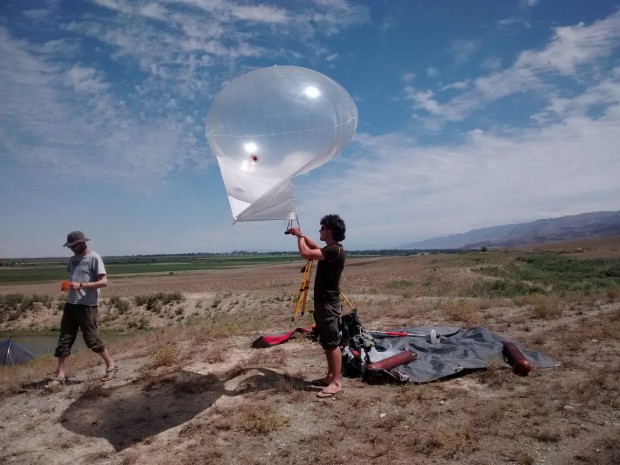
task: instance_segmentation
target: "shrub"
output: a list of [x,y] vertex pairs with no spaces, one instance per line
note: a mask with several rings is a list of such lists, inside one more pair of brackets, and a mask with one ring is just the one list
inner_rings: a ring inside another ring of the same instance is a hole
[[266,435],[271,432],[279,429],[287,423],[285,419],[278,415],[274,408],[269,405],[258,405],[250,407],[247,411],[243,413],[242,422],[242,426],[247,432],[260,435]]
[[412,286],[413,282],[410,280],[401,279],[399,280],[394,280],[387,282],[385,286],[388,288],[407,288]]
[[620,284],[620,260],[616,258],[580,259],[566,257],[559,253],[548,252],[536,252],[525,254],[502,266],[489,266],[476,269],[479,273],[502,278],[497,285],[485,284],[474,290],[509,297],[534,293],[561,295],[566,292],[575,291],[586,293],[591,293],[606,289],[617,288]]
[[0,297],[0,305],[3,309],[12,310],[17,310],[24,299],[24,296],[21,294],[8,294]]
[[142,295],[134,297],[134,301],[136,305],[140,306],[145,305],[148,310],[154,311],[158,313],[161,309],[163,305],[167,305],[171,303],[180,302],[184,300],[183,294],[179,292],[167,293],[159,292],[152,295]]
[[554,319],[562,315],[562,309],[558,298],[554,296],[548,296],[537,294],[532,294],[527,296],[522,296],[515,299],[515,304],[520,305],[531,306],[534,317],[544,319]]
[[442,303],[444,310],[450,318],[455,321],[462,321],[470,323],[475,323],[478,319],[478,309],[473,301],[465,299],[451,299],[446,302],[442,301]]
[[36,295],[26,296],[22,294],[8,294],[0,297],[0,320],[5,321],[7,320],[12,321],[19,319],[23,312],[30,310],[35,306],[35,303],[41,303],[48,308],[52,308],[54,300],[51,296],[45,295]]
[[119,313],[119,314],[123,314],[127,312],[128,311],[130,306],[129,302],[128,302],[117,296],[113,296],[109,298],[109,303],[111,307],[116,309]]
[[170,366],[178,363],[180,359],[180,353],[178,348],[171,344],[167,344],[163,346],[156,349],[152,356],[152,364],[149,366],[152,368],[156,368],[166,366]]
[[606,295],[608,301],[611,302],[620,299],[620,287],[615,287],[617,288],[612,288],[607,290]]
[[490,281],[485,281],[477,283],[468,292],[474,296],[481,296],[493,298],[502,297],[511,298],[523,295],[534,294],[544,294],[545,290],[538,286],[518,281],[513,281],[502,279]]

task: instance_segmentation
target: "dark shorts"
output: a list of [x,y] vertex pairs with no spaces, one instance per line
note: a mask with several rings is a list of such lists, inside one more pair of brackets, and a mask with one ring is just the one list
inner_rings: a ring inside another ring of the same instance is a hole
[[103,342],[100,338],[97,320],[98,314],[98,306],[90,306],[65,303],[61,323],[58,345],[55,351],[55,357],[66,357],[70,355],[71,349],[77,337],[78,330],[81,330],[84,341],[87,347],[96,353],[100,353],[105,350],[105,346]]
[[319,341],[324,349],[332,348],[338,346],[340,342],[340,332],[339,328],[341,305],[339,301],[327,302],[315,302],[314,309],[314,319],[316,324],[316,328],[319,336]]

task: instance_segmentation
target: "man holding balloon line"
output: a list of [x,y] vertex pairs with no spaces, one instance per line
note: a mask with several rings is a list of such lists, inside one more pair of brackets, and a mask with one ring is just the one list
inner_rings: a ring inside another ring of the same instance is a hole
[[312,240],[305,236],[299,227],[290,228],[287,232],[297,237],[300,255],[307,260],[317,260],[318,262],[314,285],[314,318],[321,345],[325,351],[328,371],[326,376],[312,382],[324,388],[316,396],[323,398],[331,397],[342,391],[341,377],[342,355],[339,347],[340,339],[339,327],[341,306],[339,284],[345,261],[345,251],[341,243],[345,238],[346,227],[344,222],[337,214],[328,214],[321,219],[320,240],[325,242],[326,246],[321,248]]

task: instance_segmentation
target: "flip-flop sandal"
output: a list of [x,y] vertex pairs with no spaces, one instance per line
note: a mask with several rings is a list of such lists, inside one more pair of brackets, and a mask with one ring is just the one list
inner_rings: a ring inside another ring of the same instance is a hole
[[64,386],[67,382],[67,380],[63,378],[54,378],[46,383],[44,387],[46,388],[44,389],[53,389],[55,388]]
[[115,365],[107,369],[104,375],[101,379],[103,381],[109,380],[113,378],[116,373],[117,373],[119,369],[118,366]]
[[342,390],[336,392],[332,392],[320,391],[317,395],[318,398],[330,398],[342,393]]

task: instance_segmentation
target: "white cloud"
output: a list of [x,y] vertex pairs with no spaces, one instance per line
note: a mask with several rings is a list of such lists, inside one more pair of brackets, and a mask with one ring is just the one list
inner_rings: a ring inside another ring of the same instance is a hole
[[120,13],[129,14],[134,10],[133,6],[125,2],[118,0],[90,0],[94,3],[100,6],[111,10]]
[[[282,6],[246,5],[221,0],[165,1],[130,3],[113,0],[92,0],[108,12],[95,17],[87,13],[73,15],[71,21],[54,24],[64,38],[41,42],[17,40],[0,26],[0,53],[12,66],[1,66],[0,119],[4,146],[15,160],[54,175],[78,174],[137,189],[158,184],[174,171],[189,164],[200,166],[205,164],[204,118],[209,97],[216,93],[225,76],[247,70],[233,71],[243,59],[281,56],[289,53],[276,38],[296,34],[300,24],[304,24],[310,35],[327,34],[368,19],[367,9],[342,1],[321,1],[313,11],[306,8],[288,9],[289,3]],[[279,26],[268,35],[275,38],[271,43],[253,39],[264,35],[263,27]],[[35,12],[38,19],[52,21],[53,12]],[[290,44],[291,51],[305,40],[301,35]],[[335,60],[339,54],[324,50],[327,60]],[[119,70],[117,75],[106,75],[109,69]],[[196,105],[197,99],[205,102],[204,106]]]
[[[415,110],[423,110],[430,114],[449,121],[459,120],[466,112],[461,111],[458,105],[443,105],[438,102],[436,98],[436,94],[430,90],[419,90],[412,86],[408,86],[404,89],[405,99],[413,102]],[[433,119],[430,119],[424,123],[429,128],[437,121]],[[471,101],[470,104],[473,108],[475,105],[475,101]],[[438,125],[434,127],[439,127]]]
[[470,81],[466,80],[465,81],[453,82],[455,83],[448,84],[439,89],[443,91],[452,89],[459,90],[467,89],[471,85]]
[[[161,206],[168,209],[171,232],[181,244],[177,251],[239,249],[252,240],[283,246],[280,225],[238,225],[231,229],[224,190],[217,170],[194,172],[212,163],[202,129],[209,100],[228,79],[267,62],[319,63],[326,68],[339,63],[338,73],[355,77],[359,44],[373,33],[396,53],[402,53],[392,37],[404,37],[412,31],[391,8],[372,7],[383,13],[372,18],[390,25],[389,33],[371,22],[370,9],[345,0],[294,0],[268,3],[219,0],[148,0],[137,2],[101,0],[87,2],[60,18],[61,8],[26,12],[23,16],[38,21],[0,26],[0,125],[0,154],[5,192],[16,201],[2,211],[17,218],[21,230],[30,220],[52,224],[65,214],[51,200],[44,211],[38,196],[70,192],[52,184],[78,176],[86,185],[98,184],[92,195],[121,204],[136,201],[151,209],[133,220],[135,211],[124,212],[135,230],[131,237],[142,238],[150,228],[139,223],[159,216]],[[397,245],[419,239],[491,225],[618,207],[620,170],[617,152],[620,122],[620,68],[612,69],[620,38],[619,12],[600,22],[550,30],[549,42],[515,56],[495,55],[483,58],[477,41],[454,41],[452,49],[463,66],[441,68],[442,79],[430,79],[435,87],[421,88],[418,83],[440,75],[441,62],[421,63],[419,69],[403,60],[395,64],[405,96],[414,112],[411,127],[439,128],[447,122],[462,122],[432,136],[445,141],[434,146],[423,145],[420,133],[389,133],[391,125],[403,126],[401,109],[378,106],[365,90],[364,75],[353,90],[374,112],[360,113],[365,131],[384,135],[359,134],[341,157],[293,182],[302,221],[311,233],[323,213],[341,212],[350,229],[346,244],[352,248]],[[105,216],[117,218],[122,208],[109,201],[104,215],[98,210],[84,227],[96,231]],[[154,234],[139,244],[143,253],[175,247]],[[539,127],[504,126],[502,115],[513,112]],[[24,198],[23,185],[39,173],[42,181],[27,193],[30,209],[15,208]],[[209,217],[201,233],[184,234],[178,222],[186,221],[191,232],[206,211]],[[116,224],[108,225],[109,249],[124,242]],[[351,27],[352,44],[338,44],[333,35]],[[156,205],[125,191],[150,190],[149,196],[160,196]],[[394,93],[380,81],[372,81],[372,89]],[[19,247],[20,231],[14,230],[11,253]],[[489,109],[487,122],[476,119],[481,109]],[[123,253],[140,253],[132,243]],[[446,143],[454,134],[466,140]],[[169,193],[184,204],[163,199]],[[484,75],[471,74],[484,68]],[[46,250],[56,250],[54,241]],[[10,177],[16,171],[24,177]]]
[[230,7],[231,14],[236,18],[244,21],[261,22],[272,24],[286,24],[289,20],[287,11],[280,8],[272,7],[264,5],[248,6],[243,6],[238,5]]
[[403,74],[402,74],[400,78],[403,83],[409,84],[413,82],[416,76],[416,74],[412,72],[408,72]]
[[[543,98],[555,98],[553,78],[559,75],[572,77],[580,82],[587,77],[579,75],[582,68],[590,81],[599,79],[610,71],[604,69],[605,60],[620,43],[620,11],[605,19],[588,26],[581,24],[576,26],[556,28],[548,45],[540,50],[529,50],[521,53],[512,66],[502,71],[475,79],[473,88],[453,98],[442,102],[440,96],[428,91],[417,89],[414,93],[410,87],[405,89],[406,96],[413,102],[413,110],[422,110],[438,118],[439,121],[460,121],[490,103],[512,94],[535,91]],[[428,122],[436,125],[438,121]]]
[[[587,26],[582,23],[575,26],[559,27],[555,29],[553,38],[550,43],[545,49],[538,51],[526,51],[521,54],[514,65],[514,69],[527,69],[537,73],[558,72],[564,75],[573,76],[578,73],[580,67],[588,66],[607,55],[620,44],[620,12],[605,19],[595,22],[591,25]],[[587,73],[593,71],[587,67]]]
[[450,44],[449,48],[454,57],[455,63],[462,64],[468,62],[477,50],[479,49],[480,45],[479,41],[473,40],[455,40]]
[[[165,177],[169,171],[183,165],[197,148],[187,144],[192,141],[185,137],[183,127],[173,120],[153,118],[146,120],[135,119],[121,101],[108,94],[109,85],[96,69],[73,65],[63,75],[56,65],[50,65],[44,57],[29,53],[26,42],[14,41],[0,30],[3,56],[11,58],[12,66],[0,68],[3,85],[0,89],[0,100],[4,103],[0,109],[0,117],[3,143],[14,158],[39,170],[47,170],[50,175],[67,175],[92,177],[123,185],[130,189],[138,189]],[[62,76],[78,94],[66,94]],[[80,93],[88,93],[89,99],[76,98]]]
[[72,87],[78,92],[93,93],[103,92],[109,88],[109,83],[106,82],[105,79],[97,69],[75,66],[71,68],[66,73]]
[[587,117],[591,112],[595,112],[594,118],[607,118],[612,117],[620,108],[620,67],[614,70],[611,77],[587,89],[582,94],[572,98],[557,97],[549,100],[548,106],[532,117],[541,124],[545,124],[551,121],[577,117],[582,118]]
[[[566,215],[602,209],[617,210],[620,194],[620,159],[616,154],[620,139],[620,98],[620,83],[609,81],[564,104],[564,120],[538,128],[497,132],[472,131],[464,144],[421,147],[408,135],[399,133],[380,136],[358,135],[346,158],[337,159],[329,172],[338,172],[338,178],[325,174],[318,190],[311,180],[300,179],[298,190],[302,209],[310,208],[305,204],[326,205],[340,212],[357,235],[376,240],[375,234],[380,234],[382,243],[396,246],[415,240],[483,227]],[[587,117],[586,107],[613,95],[616,100],[600,118]],[[361,249],[369,244],[358,244]],[[581,110],[568,112],[569,108]]]
[[527,28],[531,28],[531,26],[528,21],[525,20],[521,18],[505,18],[507,19],[500,20],[497,22],[498,26],[503,27],[509,27],[515,25],[522,25]]

